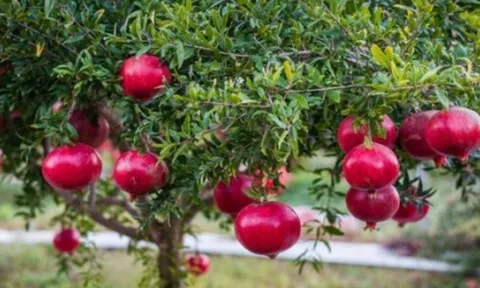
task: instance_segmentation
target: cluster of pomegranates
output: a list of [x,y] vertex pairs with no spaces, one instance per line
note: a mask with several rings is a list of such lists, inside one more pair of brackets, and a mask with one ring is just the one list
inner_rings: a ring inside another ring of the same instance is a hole
[[[97,181],[101,173],[102,163],[98,154],[94,149],[102,145],[109,137],[109,124],[105,118],[87,110],[74,110],[70,118],[70,122],[77,132],[78,137],[75,144],[61,146],[51,151],[43,161],[42,170],[45,179],[54,189],[67,190],[81,190]],[[159,160],[157,156],[151,153],[141,153],[133,150],[122,153],[116,161],[113,171],[113,178],[118,187],[127,192],[132,199],[145,195],[163,186],[168,178],[168,169],[165,163]],[[171,75],[167,67],[157,57],[148,55],[143,55],[138,57],[132,57],[125,60],[121,68],[120,73],[125,94],[144,101],[149,99],[162,90],[162,84],[171,82]],[[56,104],[53,108],[54,112],[61,109],[61,105]]]
[[[251,197],[247,193],[253,189],[262,189],[267,194],[277,194],[281,193],[281,188],[275,188],[273,181],[262,173],[258,171],[252,175],[240,174],[231,177],[227,183],[223,182],[219,182],[215,188],[214,193],[214,198],[216,205],[220,211],[229,215],[234,219],[235,233],[238,240],[246,249],[253,253],[274,258],[280,253],[288,249],[296,243],[300,237],[301,227],[301,223],[299,218],[293,209],[284,203],[275,201],[259,201]],[[283,167],[279,172],[279,180],[283,186],[288,179],[288,173]]]
[[[428,211],[428,205],[418,208],[410,202],[400,205],[400,197],[394,185],[399,175],[399,162],[393,150],[395,146],[397,135],[396,127],[393,122],[388,116],[383,115],[382,127],[385,131],[384,137],[374,137],[370,139],[367,134],[369,128],[365,125],[354,128],[354,117],[349,116],[342,121],[337,132],[337,139],[340,147],[346,154],[342,168],[343,175],[351,187],[346,195],[346,204],[349,211],[354,217],[366,222],[366,229],[376,229],[376,223],[392,218],[402,225],[422,219]],[[469,109],[461,107],[453,107],[440,111],[428,111],[416,113],[409,116],[402,122],[398,135],[401,146],[405,152],[413,158],[419,160],[433,160],[437,166],[446,166],[448,156],[459,158],[463,162],[467,161],[469,154],[480,146],[480,116],[475,112]]]

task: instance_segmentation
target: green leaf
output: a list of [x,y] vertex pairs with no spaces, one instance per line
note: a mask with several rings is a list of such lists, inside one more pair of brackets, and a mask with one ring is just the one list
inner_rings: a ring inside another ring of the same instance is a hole
[[180,41],[176,41],[176,53],[178,64],[179,69],[182,66],[185,59],[185,49],[183,43]]
[[435,89],[435,94],[437,99],[444,108],[448,108],[450,105],[450,101],[448,98],[447,93],[443,90],[437,87]]
[[307,109],[309,108],[309,104],[305,96],[301,94],[294,94],[294,98],[297,102],[301,108]]
[[339,229],[334,226],[330,225],[328,226],[323,226],[324,231],[331,235],[340,236],[344,235],[344,233]]
[[147,53],[152,47],[151,45],[146,45],[148,46],[145,46],[141,49],[138,50],[135,56],[136,57],[138,57]]
[[286,129],[286,124],[281,121],[278,117],[279,116],[277,116],[273,114],[268,114],[268,118],[272,121],[278,126],[284,129]]
[[370,50],[372,54],[375,59],[380,65],[384,67],[388,67],[388,58],[381,49],[380,47],[374,44],[374,45],[371,46]]
[[337,104],[340,103],[341,99],[341,90],[329,90],[331,91],[327,91],[326,95],[332,102]]
[[423,75],[419,82],[422,83],[426,82],[427,80],[434,79],[436,78],[437,74],[438,71],[443,68],[443,66],[439,66],[432,70],[430,70]]
[[57,1],[55,0],[45,0],[44,5],[44,9],[45,17],[48,18],[51,12],[56,4]]

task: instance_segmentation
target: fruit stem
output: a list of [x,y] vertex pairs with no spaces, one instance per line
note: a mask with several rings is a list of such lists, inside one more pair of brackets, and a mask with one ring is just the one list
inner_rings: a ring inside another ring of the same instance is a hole
[[436,168],[446,167],[447,165],[447,158],[444,156],[436,156],[435,158],[434,156],[434,161]]
[[465,155],[463,155],[459,157],[460,161],[464,164],[466,164],[468,161],[469,155],[467,154]]
[[273,260],[276,259],[276,258],[278,254],[273,254],[271,255],[267,255],[267,257]]
[[377,223],[375,222],[366,222],[366,226],[364,228],[365,231],[373,231],[378,230],[376,226]]
[[368,199],[372,200],[376,198],[376,194],[374,189],[371,189],[367,191],[368,195]]

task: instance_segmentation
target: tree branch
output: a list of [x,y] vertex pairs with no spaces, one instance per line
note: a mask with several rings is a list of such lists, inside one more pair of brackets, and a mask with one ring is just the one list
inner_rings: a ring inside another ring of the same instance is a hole
[[101,198],[96,201],[96,204],[100,206],[118,206],[123,208],[133,217],[137,219],[139,219],[142,217],[140,211],[129,202],[126,200],[114,197],[107,197],[105,198]]

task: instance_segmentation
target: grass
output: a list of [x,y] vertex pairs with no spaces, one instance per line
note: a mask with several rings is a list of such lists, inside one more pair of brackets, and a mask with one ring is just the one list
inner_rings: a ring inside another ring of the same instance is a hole
[[[365,288],[376,287],[387,288],[428,287],[459,288],[463,287],[462,280],[451,275],[401,270],[394,270],[373,268],[326,265],[318,273],[307,267],[300,276],[296,268],[289,262],[258,259],[251,259],[228,257],[211,257],[212,265],[209,273],[201,277],[190,279],[189,287],[198,288],[222,288],[226,287],[235,288],[251,287],[266,288],[344,288]],[[0,286],[4,288],[67,288],[79,287],[78,270],[70,276],[56,274],[56,262],[55,253],[47,246],[26,246],[8,245],[0,247]],[[132,257],[121,251],[101,251],[98,258],[103,264],[103,282],[101,287],[108,288],[134,288],[141,275],[142,268],[133,261]]]

